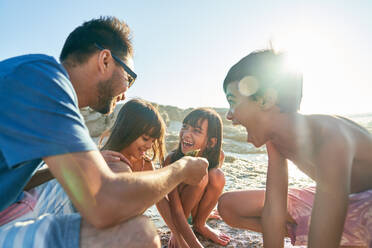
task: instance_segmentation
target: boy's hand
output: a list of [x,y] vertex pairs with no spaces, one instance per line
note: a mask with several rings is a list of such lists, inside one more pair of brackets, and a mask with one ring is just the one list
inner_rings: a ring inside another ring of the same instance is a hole
[[207,159],[199,157],[192,157],[186,156],[180,159],[184,160],[185,166],[184,168],[186,176],[184,181],[183,182],[187,184],[193,185],[197,185],[207,173],[207,169],[209,164],[207,160]]

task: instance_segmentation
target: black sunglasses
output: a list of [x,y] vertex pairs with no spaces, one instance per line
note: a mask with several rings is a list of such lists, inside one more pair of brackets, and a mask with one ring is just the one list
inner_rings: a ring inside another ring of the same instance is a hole
[[[112,51],[108,49],[111,53],[112,57],[121,65],[128,74],[128,88],[130,88],[133,84],[135,81],[137,77],[137,74],[130,69],[122,60],[111,52]],[[104,50],[105,48],[100,45],[96,43],[95,42],[95,46],[100,50]]]

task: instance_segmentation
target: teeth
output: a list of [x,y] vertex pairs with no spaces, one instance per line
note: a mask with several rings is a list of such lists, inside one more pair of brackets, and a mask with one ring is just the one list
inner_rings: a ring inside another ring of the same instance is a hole
[[184,140],[183,142],[184,144],[192,146],[193,144],[194,143],[190,142]]

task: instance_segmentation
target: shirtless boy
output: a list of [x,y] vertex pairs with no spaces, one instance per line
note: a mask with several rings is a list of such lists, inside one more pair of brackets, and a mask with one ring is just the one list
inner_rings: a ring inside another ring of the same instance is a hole
[[[219,201],[219,212],[224,221],[234,227],[263,232],[264,247],[283,247],[284,236],[290,236],[293,244],[319,248],[324,247],[328,248],[341,246],[364,247],[370,246],[372,234],[372,136],[366,129],[343,117],[323,115],[305,115],[298,113],[302,96],[302,75],[291,72],[285,68],[285,54],[277,54],[271,50],[264,50],[249,54],[232,67],[225,78],[223,87],[230,107],[227,117],[235,125],[245,126],[248,134],[247,141],[258,147],[266,145],[268,156],[268,162],[266,190],[256,190],[229,192],[222,195]],[[288,176],[287,163],[288,159],[317,183],[316,187],[308,189],[288,189]]]

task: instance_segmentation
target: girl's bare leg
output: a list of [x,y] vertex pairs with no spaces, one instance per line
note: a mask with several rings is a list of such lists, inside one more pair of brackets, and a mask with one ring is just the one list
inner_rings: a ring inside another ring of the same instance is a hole
[[205,189],[208,183],[208,175],[206,175],[199,184],[195,186],[183,184],[184,185],[179,186],[179,192],[183,209],[184,211],[185,216],[187,219],[190,215],[192,209],[196,207],[203,195]]
[[222,192],[225,184],[225,180],[223,172],[219,169],[211,169],[208,173],[208,184],[202,197],[198,205],[192,210],[193,222],[195,230],[196,231],[205,237],[220,245],[226,245],[230,242],[230,237],[223,233],[218,230],[213,229],[206,224],[206,221],[209,215],[217,203],[218,199]]

